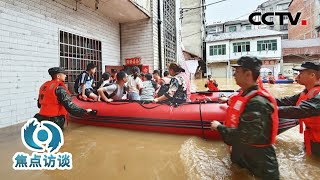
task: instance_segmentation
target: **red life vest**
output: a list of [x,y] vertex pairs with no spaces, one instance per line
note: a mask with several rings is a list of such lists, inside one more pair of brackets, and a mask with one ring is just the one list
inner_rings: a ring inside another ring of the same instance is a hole
[[[307,155],[311,155],[311,141],[316,142],[320,142],[320,116],[315,116],[307,118],[299,119],[300,131],[301,134],[303,131],[303,123],[305,124],[306,128],[304,131],[304,142],[306,149],[306,151]],[[310,99],[314,97],[319,93],[320,93],[320,86],[317,86],[313,88],[307,93],[302,92],[296,104],[298,106],[301,102],[302,101]]]
[[277,133],[278,129],[278,122],[279,124],[278,117],[278,113],[277,104],[275,100],[270,94],[267,90],[259,88],[258,90],[255,90],[251,92],[245,96],[241,96],[242,92],[230,98],[229,103],[230,101],[229,106],[227,110],[227,117],[225,125],[228,127],[237,128],[239,123],[240,117],[246,106],[250,99],[258,95],[262,96],[266,98],[272,103],[274,107],[274,111],[272,114],[272,125],[270,141],[268,144],[258,145],[253,145],[251,146],[259,147],[263,147],[268,146],[275,143]]
[[53,80],[45,82],[40,88],[39,93],[39,102],[41,105],[39,114],[43,116],[50,117],[60,116],[63,115],[67,115],[67,112],[63,105],[60,103],[59,103],[55,92],[58,86],[60,86],[64,87],[68,94],[70,94],[70,92],[62,81]]
[[215,86],[214,82],[216,81],[210,80],[209,80],[207,84],[207,88],[208,87],[210,91],[215,91],[220,90]]
[[276,82],[274,77],[273,76],[269,76],[271,77],[268,77],[268,83],[271,84],[275,84]]

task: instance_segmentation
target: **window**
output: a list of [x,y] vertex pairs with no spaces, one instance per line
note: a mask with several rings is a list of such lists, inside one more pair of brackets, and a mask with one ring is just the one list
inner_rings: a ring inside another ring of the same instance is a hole
[[273,26],[269,26],[270,31],[271,30],[274,30],[274,26],[272,25]]
[[283,9],[282,5],[277,5],[277,10],[282,10]]
[[280,30],[288,30],[288,24],[285,24],[280,26]]
[[246,30],[251,30],[252,29],[251,25],[247,25],[246,28]]
[[262,41],[257,41],[257,50],[260,51],[277,50],[277,40],[266,40]]
[[271,7],[270,10],[270,12],[273,12],[273,7]]
[[284,15],[286,16],[283,16],[283,20],[288,20],[288,16]]
[[236,32],[237,28],[236,30],[236,26],[230,26],[229,28],[229,32]]
[[213,56],[213,46],[209,46],[209,55],[212,56]]
[[226,55],[226,45],[213,45],[215,46],[210,46],[209,48],[209,52],[210,56],[217,55]]
[[240,42],[236,43],[233,43],[233,52],[249,52],[250,50],[250,42]]
[[66,32],[60,30],[60,67],[63,67],[66,71],[68,76],[67,77],[66,82],[68,86],[72,91],[73,85],[78,75],[85,70],[88,63],[94,63],[97,67],[97,72],[95,76],[95,82],[101,79],[102,64],[101,49],[101,41],[99,41],[80,36]]
[[274,18],[275,17],[270,17],[270,22],[273,22]]

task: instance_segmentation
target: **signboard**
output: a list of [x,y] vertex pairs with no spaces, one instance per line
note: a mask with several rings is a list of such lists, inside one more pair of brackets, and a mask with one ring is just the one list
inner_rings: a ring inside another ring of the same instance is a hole
[[128,65],[139,65],[141,62],[141,58],[139,57],[134,57],[132,58],[126,58],[125,60],[125,64]]

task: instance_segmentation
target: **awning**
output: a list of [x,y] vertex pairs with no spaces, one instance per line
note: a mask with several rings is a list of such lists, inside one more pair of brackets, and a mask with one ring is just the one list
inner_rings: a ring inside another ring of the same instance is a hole
[[133,0],[81,0],[80,3],[85,5],[93,9],[97,9],[95,8],[98,7],[97,11],[99,11],[108,17],[109,17],[113,20],[118,22],[121,23],[131,22],[143,19],[146,19],[150,17],[150,1],[146,0],[139,0],[141,1]]

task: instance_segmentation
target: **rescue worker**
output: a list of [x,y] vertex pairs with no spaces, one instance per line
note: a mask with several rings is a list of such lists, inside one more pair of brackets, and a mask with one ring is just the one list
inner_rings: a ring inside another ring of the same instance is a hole
[[53,67],[48,70],[48,72],[52,78],[52,80],[46,82],[40,87],[38,101],[38,107],[41,111],[34,116],[40,122],[43,120],[47,120],[52,121],[58,125],[63,130],[65,122],[66,118],[65,117],[69,111],[69,113],[75,116],[81,117],[89,114],[93,114],[97,113],[91,109],[83,109],[75,105],[71,100],[70,92],[64,83],[66,76],[65,70],[60,67]]
[[219,90],[218,87],[218,82],[217,84],[216,80],[215,80],[210,76],[212,75],[208,75],[208,79],[205,85],[205,87],[209,89],[209,91],[215,91]]
[[171,79],[168,91],[161,96],[152,100],[155,102],[159,102],[168,100],[171,103],[182,103],[187,101],[187,86],[184,74],[185,70],[175,63],[171,63],[168,68],[170,76],[172,76],[172,79]]
[[279,73],[278,75],[278,79],[283,80],[288,79],[283,75],[281,74],[283,73]]
[[279,170],[275,150],[273,146],[277,134],[278,128],[277,106],[275,99],[271,96],[269,92],[264,89],[259,87],[256,83],[262,63],[261,60],[255,57],[244,56],[238,59],[234,74],[236,82],[241,88],[241,92],[233,98],[227,111],[226,125],[224,126],[217,121],[213,121],[211,126],[213,130],[218,130],[224,141],[227,145],[232,146],[231,157],[232,162],[237,164],[241,167],[245,168],[252,172],[254,175],[263,179],[279,179]]
[[268,72],[268,76],[267,79],[269,84],[275,84],[275,79],[273,75],[272,76],[272,72]]
[[300,125],[300,133],[304,132],[303,131],[303,124],[305,125],[304,134],[304,142],[306,150],[307,155],[313,154],[319,156],[320,156],[320,82],[319,84],[320,76],[320,62],[309,62],[311,61],[302,63],[301,68],[294,68],[292,69],[300,72],[297,77],[298,83],[305,86],[305,89],[300,93],[292,96],[276,99],[279,107],[279,118],[299,119]]

